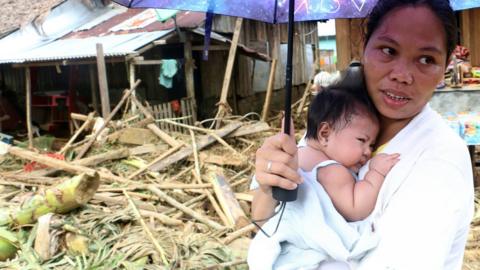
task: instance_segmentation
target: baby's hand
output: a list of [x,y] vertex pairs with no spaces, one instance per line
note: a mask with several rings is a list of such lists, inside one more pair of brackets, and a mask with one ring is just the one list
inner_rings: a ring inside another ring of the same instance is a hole
[[397,153],[393,154],[389,154],[382,153],[375,155],[370,161],[369,165],[369,169],[374,171],[380,174],[384,177],[388,174],[391,169],[399,160],[400,154]]

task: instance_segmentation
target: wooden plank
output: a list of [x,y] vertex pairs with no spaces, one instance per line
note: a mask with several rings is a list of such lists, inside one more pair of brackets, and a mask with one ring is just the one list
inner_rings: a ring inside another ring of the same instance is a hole
[[222,209],[226,216],[230,224],[234,225],[236,229],[238,229],[248,225],[250,223],[239,203],[236,198],[234,193],[223,175],[219,172],[219,168],[215,167],[209,174],[208,178],[213,186],[214,192]]
[[277,60],[275,57],[272,61],[270,69],[269,79],[268,81],[266,94],[265,101],[262,112],[262,116],[261,120],[265,122],[267,119],[271,101],[271,99],[273,91],[273,86],[275,78],[275,72],[276,68]]
[[192,49],[191,36],[187,33],[184,45],[185,70],[185,74],[186,86],[187,97],[194,98],[195,98],[194,77],[194,61],[192,55]]
[[132,156],[136,156],[150,153],[158,151],[166,151],[168,150],[168,146],[165,144],[156,145],[154,144],[145,144],[145,145],[129,148],[130,153]]
[[[226,69],[224,77],[219,104],[219,109],[216,118],[223,118],[228,111],[228,102],[227,104],[228,91],[230,84],[233,67],[235,61],[238,42],[242,25],[243,19],[238,17],[236,20],[235,29],[228,57]],[[217,121],[217,128],[219,128],[221,121]]]
[[[150,170],[155,171],[159,171],[174,163],[184,159],[191,155],[193,152],[192,146],[188,146],[181,149],[176,153],[170,156],[164,160],[152,165]],[[236,122],[234,122],[229,124],[223,128],[216,131],[215,130],[215,134],[220,137],[224,137],[240,127],[243,124]],[[202,149],[216,141],[216,139],[212,136],[203,136],[199,138],[197,144],[198,150]]]
[[[229,47],[225,45],[211,45],[208,47],[208,51],[228,51],[229,49]],[[193,46],[192,45],[191,50],[196,51],[203,51],[205,47],[201,45],[197,45],[199,46]]]
[[70,117],[75,120],[86,121],[88,120],[88,115],[85,115],[77,113],[72,113],[71,112]]
[[[208,153],[201,152],[198,156],[199,156],[199,160],[203,163],[207,163],[212,164],[223,166],[234,166],[238,167],[240,166],[244,166],[246,162],[246,160],[241,158],[237,156],[233,156],[233,155],[226,158],[222,155],[218,155],[211,153],[206,154]],[[192,161],[193,159],[191,156],[188,160]]]
[[31,118],[31,98],[32,100],[31,91],[31,83],[30,68],[26,66],[25,71],[25,77],[26,97],[26,120],[28,136],[28,145],[29,149],[33,149],[33,136]]
[[[166,119],[170,119],[171,117],[171,115],[169,110],[168,103],[162,103],[163,108],[165,113],[165,117]],[[172,131],[172,127],[171,125],[167,123],[166,128],[166,130],[171,131]]]
[[271,127],[265,122],[255,122],[257,123],[243,125],[243,126],[239,128],[227,136],[228,138],[244,136],[261,132],[267,131],[271,129]]
[[161,65],[163,61],[164,60],[135,60],[133,63],[133,65]]
[[337,58],[337,70],[342,70],[348,67],[351,60],[350,31],[350,26],[349,19],[335,19],[336,38]]
[[110,112],[110,103],[108,90],[108,86],[106,68],[104,55],[103,50],[103,46],[100,42],[96,44],[97,55],[96,60],[97,58],[98,83],[99,82],[100,95],[102,108],[102,116],[103,118],[107,118],[109,116]]

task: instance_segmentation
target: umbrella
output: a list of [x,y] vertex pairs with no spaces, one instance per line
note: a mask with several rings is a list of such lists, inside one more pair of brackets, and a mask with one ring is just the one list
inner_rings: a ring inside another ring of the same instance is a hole
[[[124,6],[131,8],[157,8],[207,12],[207,14],[220,14],[240,17],[272,23],[288,23],[288,38],[285,92],[286,90],[285,107],[285,119],[284,132],[288,134],[290,129],[291,105],[292,72],[293,44],[293,25],[294,21],[299,21],[316,20],[338,18],[356,18],[365,17],[377,2],[376,0],[264,0],[113,0]],[[292,192],[278,188],[274,188],[273,193],[274,198],[280,201],[292,201],[296,199],[296,190]],[[480,6],[480,0],[450,0],[454,9],[465,9]]]
[[[179,0],[114,0],[118,3],[133,8],[160,8],[207,12],[226,15],[235,16],[272,23],[284,23],[288,22],[289,0]],[[295,21],[301,21],[340,18],[352,18],[365,17],[376,2],[376,0],[296,0],[293,9],[295,16]]]

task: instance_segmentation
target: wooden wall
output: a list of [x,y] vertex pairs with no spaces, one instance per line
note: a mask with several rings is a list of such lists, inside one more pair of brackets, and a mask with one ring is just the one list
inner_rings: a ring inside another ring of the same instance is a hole
[[[360,60],[363,53],[363,19],[336,19],[337,43],[337,68],[342,69],[346,67],[351,60]],[[460,44],[466,47],[470,50],[470,60],[473,66],[480,66],[480,8],[461,11],[460,14],[460,18],[459,22],[460,26]]]
[[[275,72],[274,90],[279,90],[283,89],[285,84],[285,74],[286,52],[288,33],[288,29],[286,24],[281,24],[275,25],[262,22],[244,19],[240,36],[239,42],[259,52],[267,54],[272,58],[279,59]],[[261,107],[249,110],[260,109],[263,104],[262,92],[255,92],[253,89],[253,78],[259,74],[259,61],[248,57],[237,54],[235,65],[232,76],[232,82],[230,86],[229,104],[234,107],[230,102],[234,102],[241,107],[245,104],[246,106]],[[317,22],[299,22],[295,24],[294,43],[293,75],[292,82],[294,86],[304,86],[313,75],[313,70],[314,62],[307,60],[307,54],[314,55],[312,47],[318,44]],[[232,36],[235,25],[236,17],[220,16],[215,16],[211,30],[227,36]],[[219,89],[218,85],[217,78],[205,79],[212,76],[202,72],[202,87],[209,87],[209,89]],[[259,104],[253,104],[252,99],[258,100],[260,97]],[[215,67],[221,68],[226,66],[216,63]],[[215,75],[223,74],[224,70],[220,70]],[[245,110],[244,108],[234,108],[241,112]],[[212,57],[216,52],[211,52]],[[223,60],[226,62],[226,55]],[[217,90],[218,95],[221,90]],[[203,89],[203,91],[212,91]],[[236,93],[232,96],[232,92]]]
[[364,45],[363,38],[364,34],[363,27],[363,19],[335,19],[336,34],[337,54],[337,70],[341,70],[345,69],[352,60],[360,60],[363,53],[363,49]]
[[480,8],[473,9],[465,10],[460,12],[460,40],[462,45],[466,47],[470,50],[470,59],[472,66],[480,66]]

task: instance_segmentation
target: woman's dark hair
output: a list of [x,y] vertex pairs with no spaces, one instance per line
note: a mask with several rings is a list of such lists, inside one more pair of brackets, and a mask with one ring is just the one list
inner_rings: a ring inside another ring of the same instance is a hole
[[449,58],[455,47],[457,42],[457,24],[454,12],[450,4],[449,0],[378,0],[377,4],[373,8],[368,17],[367,30],[365,37],[365,47],[368,42],[375,31],[382,23],[385,17],[393,10],[401,7],[410,6],[417,6],[426,5],[435,14],[442,23],[446,36],[447,59],[447,63],[449,62]]
[[339,130],[349,124],[353,116],[361,114],[366,115],[378,121],[378,113],[367,92],[362,68],[360,64],[354,61],[346,70],[342,72],[340,79],[331,85],[325,88],[316,95],[310,104],[307,119],[307,127],[306,138],[317,139],[317,134],[321,123],[325,122],[332,126],[334,130]]

